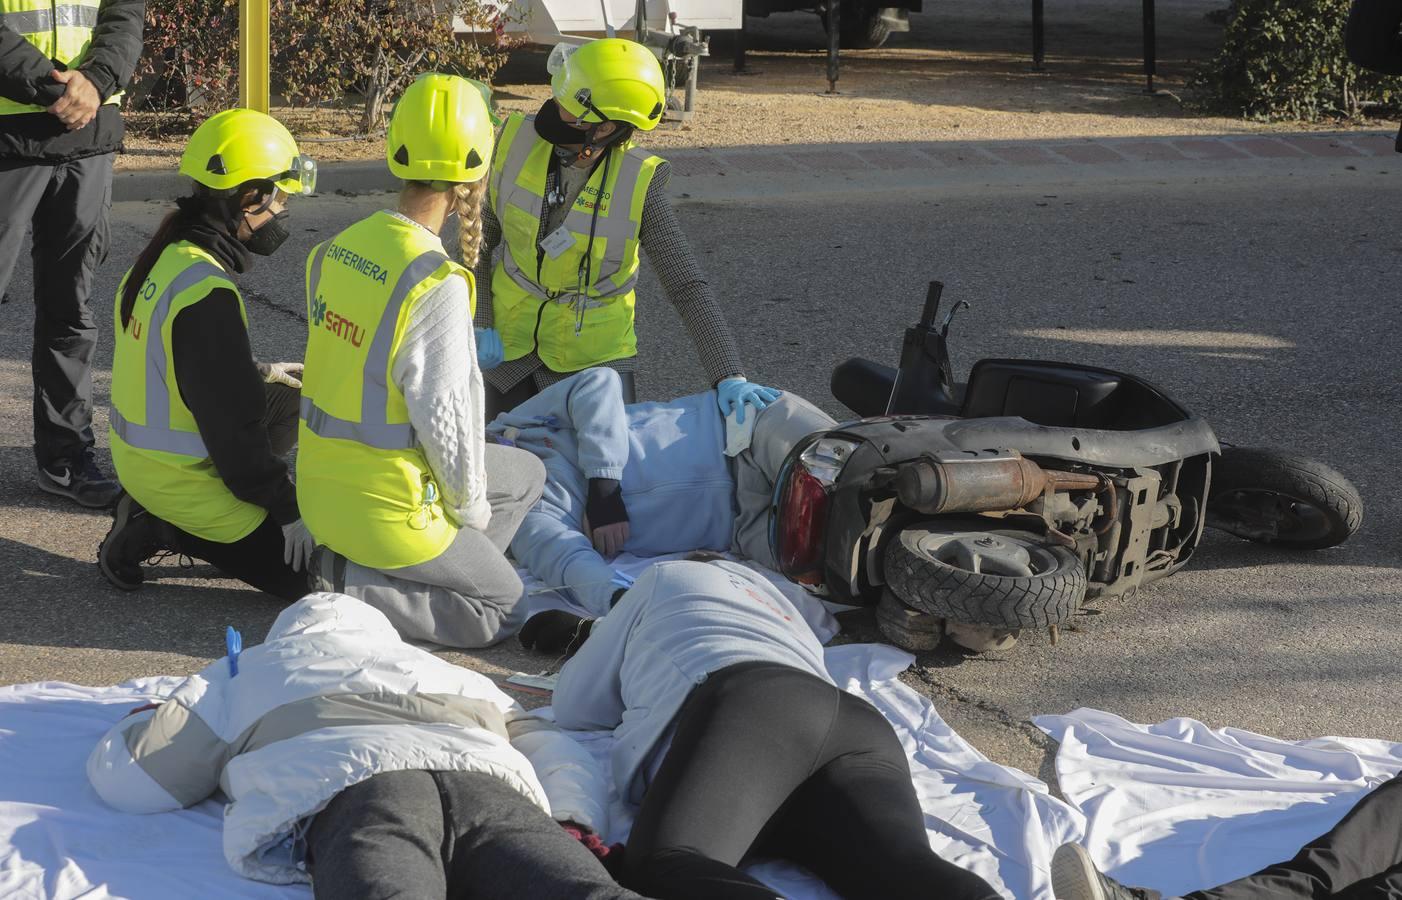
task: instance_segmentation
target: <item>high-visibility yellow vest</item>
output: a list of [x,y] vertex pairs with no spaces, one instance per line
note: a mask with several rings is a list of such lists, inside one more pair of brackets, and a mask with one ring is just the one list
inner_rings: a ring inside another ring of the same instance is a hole
[[412,308],[420,296],[451,277],[464,277],[475,302],[475,288],[470,272],[447,258],[440,240],[425,229],[387,212],[377,212],[314,248],[306,266],[309,333],[305,359],[297,463],[297,498],[304,521],[318,542],[359,565],[380,569],[400,568],[436,558],[453,541],[458,528],[445,517],[435,478],[415,439],[405,399],[390,377]]
[[[252,532],[268,515],[265,509],[236,498],[220,477],[209,456],[191,412],[184,403],[175,378],[171,331],[176,316],[220,287],[235,292],[246,327],[246,311],[236,285],[211,254],[183,240],[166,246],[139,292],[128,324],[116,335],[111,383],[110,445],[116,471],[123,488],[152,514],[195,536],[219,543],[232,543]],[[119,328],[122,286],[118,288],[114,319]]]
[[[68,2],[53,0],[0,0],[0,22],[22,35],[48,58],[70,69],[78,67],[91,43],[93,31],[97,23],[101,0],[75,0]],[[0,115],[38,112],[44,111],[45,107],[0,98]],[[121,96],[120,92],[107,99],[106,103],[118,104]]]
[[543,251],[538,242],[547,173],[553,146],[536,135],[532,117],[515,114],[506,122],[494,156],[488,195],[503,232],[504,250],[492,277],[493,322],[503,341],[505,360],[517,359],[535,350],[547,367],[559,372],[571,372],[637,354],[634,326],[635,288],[639,263],[639,234],[645,197],[660,158],[633,147],[614,147],[596,168],[563,222],[573,244],[555,256]]

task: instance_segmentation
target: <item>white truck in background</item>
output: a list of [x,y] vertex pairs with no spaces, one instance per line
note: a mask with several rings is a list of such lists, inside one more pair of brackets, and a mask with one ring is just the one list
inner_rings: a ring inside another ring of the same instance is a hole
[[[743,18],[742,0],[495,0],[502,13],[505,34],[534,45],[581,44],[608,36],[627,37],[649,46],[658,56],[668,80],[669,108],[663,121],[688,120],[693,109],[700,57],[709,55],[708,43],[702,31],[741,29]],[[455,24],[459,33],[473,30],[459,19]],[[678,87],[683,88],[683,100],[676,101],[671,92]]]

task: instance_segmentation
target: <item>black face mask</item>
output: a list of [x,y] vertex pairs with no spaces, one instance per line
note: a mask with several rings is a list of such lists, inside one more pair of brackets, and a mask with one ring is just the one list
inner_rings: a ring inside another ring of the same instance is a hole
[[[628,137],[631,132],[630,128],[616,124],[613,131],[601,139],[595,140],[595,132],[601,123],[592,123],[591,127],[584,130],[573,128],[560,117],[558,104],[553,100],[547,100],[538,112],[534,120],[535,130],[540,137],[553,145],[555,155],[562,165],[572,165],[581,159],[591,160],[591,165],[601,158],[605,150]],[[580,150],[572,149],[582,145]]]
[[275,214],[273,218],[265,223],[246,240],[242,242],[249,251],[255,254],[263,256],[270,256],[289,238],[290,232],[286,224],[289,214],[288,210],[284,210]]
[[587,141],[588,131],[573,128],[560,117],[558,104],[551,98],[545,102],[535,116],[534,125],[537,134],[544,140],[554,145],[580,145]]

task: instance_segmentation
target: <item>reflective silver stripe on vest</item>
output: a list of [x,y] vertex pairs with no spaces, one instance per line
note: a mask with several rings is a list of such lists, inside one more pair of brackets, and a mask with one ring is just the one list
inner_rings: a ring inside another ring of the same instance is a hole
[[[644,154],[628,151],[614,157],[620,167],[608,213],[595,219],[591,211],[583,211],[572,206],[564,221],[564,227],[577,234],[588,235],[592,226],[595,237],[607,240],[599,270],[593,274],[594,283],[584,287],[594,289],[599,300],[626,294],[634,289],[637,279],[636,272],[622,285],[614,286],[609,282],[622,270],[627,242],[637,236],[638,227],[631,219],[632,201],[644,163]],[[533,221],[541,222],[543,198],[530,191],[519,189],[515,183],[525,166],[538,138],[533,132],[533,117],[527,117],[517,131],[498,182],[498,206],[504,203],[530,215]],[[524,291],[540,299],[557,299],[568,301],[571,296],[553,297],[537,284],[516,261],[509,242],[503,257],[503,268],[514,283]],[[521,134],[528,127],[532,128],[531,135]],[[505,198],[501,193],[502,185],[507,186]],[[606,187],[601,177],[601,191]]]
[[200,261],[192,264],[178,274],[157,299],[146,327],[148,335],[145,357],[145,410],[147,422],[143,425],[131,422],[113,405],[110,410],[110,421],[114,431],[130,445],[139,449],[166,452],[198,457],[208,457],[208,452],[199,433],[174,430],[170,427],[171,405],[170,386],[166,383],[167,367],[166,347],[162,335],[163,326],[175,297],[202,281],[212,277],[227,279],[225,271],[214,263]]
[[366,423],[355,423],[331,415],[315,405],[309,397],[302,395],[301,400],[301,417],[311,431],[321,437],[347,440],[383,450],[412,449],[415,441],[414,432],[410,424]]
[[109,409],[109,422],[114,432],[127,444],[138,449],[162,451],[196,457],[208,457],[209,453],[200,435],[196,433],[175,431],[136,424],[126,420],[114,406]]
[[68,4],[63,4],[56,7],[56,23],[58,27],[76,27],[93,28],[97,25],[99,9],[96,5]]
[[0,14],[0,23],[21,34],[31,34],[48,32],[55,27],[74,27],[95,28],[98,21],[99,8],[95,5],[69,4],[62,4],[53,9],[42,9],[11,12]]
[[389,392],[388,381],[390,354],[401,309],[409,294],[447,261],[447,257],[439,251],[428,251],[411,262],[399,277],[373,336],[363,369],[361,422],[352,422],[335,416],[320,408],[303,393],[301,403],[301,417],[311,431],[321,437],[348,440],[384,450],[410,449],[416,444],[411,424],[387,422]]

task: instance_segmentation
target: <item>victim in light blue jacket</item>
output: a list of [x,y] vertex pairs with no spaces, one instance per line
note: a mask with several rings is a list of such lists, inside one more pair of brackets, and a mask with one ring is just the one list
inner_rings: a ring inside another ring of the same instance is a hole
[[667,749],[672,724],[692,690],[712,673],[739,663],[758,661],[785,664],[833,683],[825,668],[822,644],[792,602],[763,577],[741,565],[726,561],[707,562],[673,561],[652,565],[609,613],[597,621],[581,649],[562,669],[551,701],[557,725],[571,730],[613,730],[615,739],[610,751],[614,783],[621,798],[640,803],[648,776]]
[[527,514],[510,547],[515,559],[551,587],[568,586],[584,606],[599,616],[607,612],[616,585],[613,568],[595,551],[583,528],[588,478],[618,479],[632,527],[624,551],[644,557],[697,549],[729,550],[735,525],[735,481],[724,453],[725,427],[713,391],[661,403],[624,404],[618,375],[613,369],[595,367],[549,387],[510,412],[498,415],[487,428],[489,438],[511,443],[540,457],[548,472],[542,500]]

